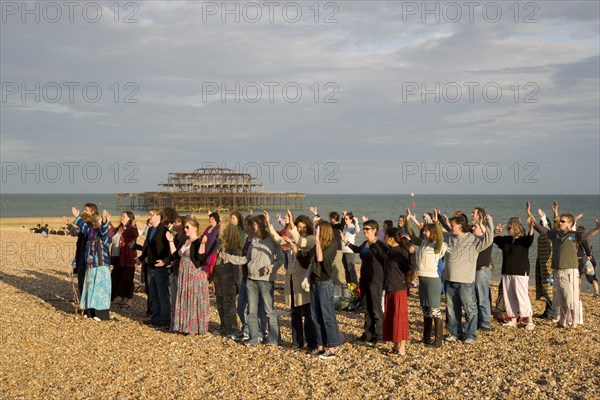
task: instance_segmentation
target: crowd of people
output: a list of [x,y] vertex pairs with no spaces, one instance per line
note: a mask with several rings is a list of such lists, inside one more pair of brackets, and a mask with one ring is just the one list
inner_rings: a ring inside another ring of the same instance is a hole
[[[417,287],[423,318],[422,342],[429,347],[440,347],[444,341],[472,344],[477,340],[477,331],[492,330],[491,292],[489,287],[492,249],[494,245],[502,252],[501,280],[497,308],[504,309],[503,326],[508,329],[523,325],[526,330],[534,330],[533,312],[528,292],[530,248],[534,241],[534,231],[538,232],[535,272],[536,298],[546,300],[546,310],[537,317],[554,320],[559,328],[576,327],[581,320],[580,281],[583,276],[594,286],[594,296],[598,298],[598,281],[595,271],[596,264],[588,240],[600,231],[600,220],[591,231],[575,225],[580,216],[558,212],[558,203],[554,201],[552,223],[540,208],[537,220],[527,202],[525,225],[518,215],[497,226],[482,207],[474,207],[470,218],[460,210],[448,217],[437,210],[423,214],[421,221],[408,209],[395,226],[387,219],[381,228],[377,221],[362,216],[363,243],[355,243],[360,227],[359,219],[350,212],[330,212],[328,221],[321,218],[316,207],[310,207],[310,215],[277,214],[277,227],[266,212],[245,217],[235,210],[224,223],[217,212],[209,212],[209,225],[202,230],[195,217],[178,215],[173,208],[152,208],[141,227],[139,217],[128,211],[122,212],[118,226],[114,226],[106,209],[100,215],[95,203],[84,204],[83,213],[73,206],[72,213],[75,219],[69,226],[78,236],[73,267],[77,275],[81,309],[86,317],[99,321],[109,319],[110,307],[130,308],[133,300],[136,265],[140,266],[148,297],[146,325],[176,333],[195,335],[208,333],[210,309],[209,287],[213,285],[220,325],[217,333],[251,346],[262,344],[273,346],[281,345],[279,317],[275,307],[275,283],[281,266],[285,271],[283,299],[290,310],[292,346],[324,359],[334,358],[344,338],[338,327],[334,294],[339,287],[342,297],[352,295],[347,288],[354,288],[364,314],[364,332],[357,340],[371,343],[391,342],[390,355],[405,355],[409,333],[408,292]],[[356,273],[355,254],[361,259],[360,274]],[[447,336],[443,337],[444,313]],[[440,306],[445,296],[445,314]],[[141,235],[146,236],[142,244],[137,242]]]
[[43,235],[45,238],[49,235],[71,236],[72,232],[70,231],[68,227],[55,228],[51,228],[46,224],[42,225],[38,223],[35,227],[29,228],[30,232]]

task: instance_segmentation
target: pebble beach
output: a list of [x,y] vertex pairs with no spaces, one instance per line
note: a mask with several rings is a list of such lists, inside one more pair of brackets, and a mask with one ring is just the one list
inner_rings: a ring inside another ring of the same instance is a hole
[[[185,336],[154,329],[143,324],[146,300],[146,294],[136,292],[131,309],[111,308],[111,321],[98,322],[75,316],[73,299],[77,279],[70,276],[70,262],[74,253],[76,238],[51,235],[47,238],[28,232],[28,221],[20,224],[2,218],[0,234],[0,399],[192,399],[196,398],[243,399],[355,399],[366,398],[389,399],[411,398],[453,399],[600,399],[600,300],[583,292],[584,324],[575,328],[558,329],[552,321],[534,318],[535,330],[505,328],[495,321],[491,332],[479,332],[476,344],[446,343],[436,350],[420,344],[422,323],[417,290],[412,290],[409,297],[410,339],[405,357],[390,355],[391,344],[366,344],[355,340],[362,334],[363,315],[342,311],[337,314],[339,326],[346,339],[335,359],[321,360],[291,347],[290,319],[280,291],[276,291],[276,305],[281,317],[282,345],[246,348],[239,343],[218,335]],[[535,300],[535,290],[530,286],[530,296],[535,315],[544,311],[544,301]],[[212,302],[210,330],[219,328],[219,318]],[[492,298],[496,298],[498,282],[492,282]],[[283,283],[283,270],[280,270],[279,285]]]

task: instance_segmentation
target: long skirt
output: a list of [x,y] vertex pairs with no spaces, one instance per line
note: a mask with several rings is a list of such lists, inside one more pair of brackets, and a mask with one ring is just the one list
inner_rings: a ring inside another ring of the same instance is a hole
[[209,305],[208,282],[206,272],[201,268],[195,268],[189,257],[189,248],[181,258],[178,278],[179,276],[177,295],[173,316],[172,327],[172,331],[177,332],[191,334],[201,334],[206,333],[208,329],[210,312]]
[[529,317],[533,314],[530,300],[528,296],[528,286],[529,276],[511,275],[502,275],[502,281],[504,293],[504,299],[507,315],[511,318],[519,317],[524,318]]
[[114,264],[113,265],[113,269],[111,273],[112,287],[112,300],[118,297],[129,299],[133,299],[134,285],[135,267],[124,267]]
[[409,339],[408,299],[407,290],[399,290],[401,291],[386,292],[385,297],[385,309],[383,321],[383,339],[386,341],[390,341],[397,343]]
[[109,310],[111,301],[111,280],[109,266],[99,266],[94,268],[87,268],[80,303],[80,307],[84,309]]

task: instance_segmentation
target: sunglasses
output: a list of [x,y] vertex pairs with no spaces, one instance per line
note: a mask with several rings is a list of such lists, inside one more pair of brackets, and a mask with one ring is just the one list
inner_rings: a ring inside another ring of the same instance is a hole
[[363,231],[371,230],[374,229],[370,227],[367,227],[363,228]]
[[565,220],[561,220],[558,222],[563,223],[567,223],[567,221]]

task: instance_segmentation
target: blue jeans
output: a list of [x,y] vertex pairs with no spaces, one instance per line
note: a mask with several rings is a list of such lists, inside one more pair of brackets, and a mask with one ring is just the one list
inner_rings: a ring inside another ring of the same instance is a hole
[[155,325],[166,325],[170,326],[171,320],[171,310],[169,292],[169,278],[167,268],[163,267],[158,268],[154,267],[149,267],[149,296],[151,303],[152,315],[151,313],[150,322]]
[[268,322],[268,333],[269,331],[268,343],[278,345],[280,340],[279,321],[274,305],[274,282],[270,281],[261,281],[249,279],[246,281],[249,310],[247,321],[251,339],[247,342],[252,345],[258,344],[261,333],[259,329],[258,312],[259,300],[262,300]]
[[489,288],[490,272],[490,267],[484,267],[476,271],[475,286],[475,290],[478,309],[478,322],[477,326],[478,328],[482,327],[489,328],[491,327],[491,315],[490,292]]
[[[474,283],[459,283],[446,281],[445,284],[446,291],[447,319],[446,327],[452,336],[462,340],[471,339],[476,340],[477,316],[477,307]],[[462,310],[463,306],[465,310],[465,317],[466,321],[463,333],[462,316]]]
[[[246,281],[243,279],[240,285],[238,294],[237,313],[241,323],[242,327],[242,335],[250,336],[248,325],[247,323],[249,311],[247,291]],[[263,333],[266,332],[266,315],[263,302],[259,300],[258,311],[258,316],[260,329],[260,333],[259,337],[261,340],[264,338]]]
[[336,347],[340,345],[339,338],[339,333],[333,298],[333,283],[330,281],[315,282],[311,287],[310,295],[311,299],[310,306],[311,314],[317,346],[325,346],[331,348]]

